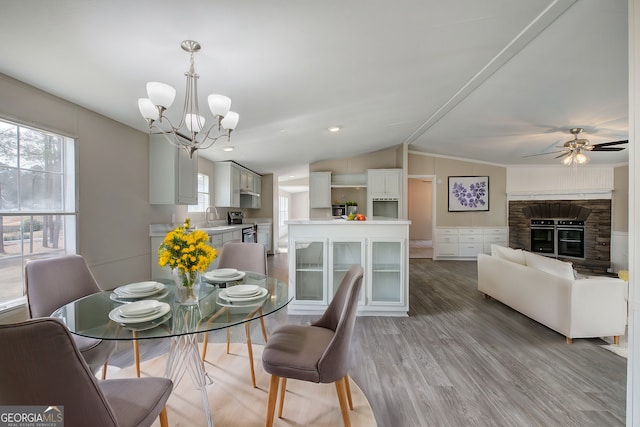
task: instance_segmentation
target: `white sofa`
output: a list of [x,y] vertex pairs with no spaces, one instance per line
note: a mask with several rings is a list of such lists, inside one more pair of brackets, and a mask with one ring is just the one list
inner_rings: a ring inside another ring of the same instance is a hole
[[492,245],[492,255],[479,254],[477,259],[478,277],[478,290],[486,296],[490,296],[542,324],[564,335],[569,345],[573,338],[587,338],[613,336],[616,345],[620,335],[624,335],[627,318],[627,283],[621,279],[595,276],[575,279],[572,264],[555,259],[538,255],[530,252]]

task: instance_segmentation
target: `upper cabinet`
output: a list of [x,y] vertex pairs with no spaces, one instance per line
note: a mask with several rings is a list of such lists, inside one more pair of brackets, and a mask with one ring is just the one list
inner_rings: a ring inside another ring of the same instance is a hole
[[197,204],[197,151],[191,159],[187,152],[169,143],[163,135],[150,135],[150,153],[149,174],[150,180],[149,187],[150,191],[149,198],[151,204],[169,204],[184,205]]
[[331,172],[311,172],[309,175],[309,204],[310,208],[331,208]]
[[368,193],[370,197],[379,198],[400,199],[402,190],[401,192],[402,169],[369,169],[367,172],[368,180]]
[[247,208],[259,209],[261,206],[261,176],[233,162],[217,162],[215,165],[214,200],[215,206],[220,207]]

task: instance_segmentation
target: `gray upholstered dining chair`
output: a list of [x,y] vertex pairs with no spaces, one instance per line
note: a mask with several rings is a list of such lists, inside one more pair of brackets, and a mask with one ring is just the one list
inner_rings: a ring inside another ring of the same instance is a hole
[[[68,255],[60,257],[32,260],[25,265],[25,280],[29,314],[31,318],[48,317],[58,308],[79,298],[96,293],[101,291],[82,256],[78,255]],[[76,335],[72,335],[76,345],[85,359],[91,370],[95,372],[102,366],[102,378],[105,379],[109,357],[115,348],[115,342],[89,338]]]
[[[257,243],[250,243],[228,242],[223,245],[218,263],[218,268],[233,268],[242,271],[256,272],[260,274],[267,275],[267,258],[264,245]],[[251,338],[250,331],[251,326],[249,321],[245,325],[246,338],[252,383],[253,387],[257,388],[255,376]],[[265,343],[268,339],[266,329],[262,315],[262,307],[256,307],[256,309],[249,313],[247,317],[251,318],[258,314],[262,332]],[[206,355],[208,340],[208,334],[204,335],[202,359],[204,363]],[[227,336],[226,351],[229,355],[231,331],[227,328]]]
[[280,379],[282,379],[280,390],[280,401],[278,417],[282,417],[287,378],[318,383],[335,383],[344,424],[347,427],[351,425],[347,405],[353,410],[348,374],[349,366],[350,345],[357,312],[357,308],[363,276],[363,268],[359,265],[352,265],[343,279],[337,292],[322,317],[310,325],[284,325],[273,331],[263,351],[262,359],[264,370],[271,375],[268,396],[266,426],[272,427]]
[[0,367],[0,405],[16,405],[63,406],[64,426],[118,427],[149,427],[159,415],[161,427],[169,427],[165,405],[174,385],[169,379],[155,377],[97,380],[90,370],[67,329],[59,320],[51,318],[37,318],[20,323],[0,325]]

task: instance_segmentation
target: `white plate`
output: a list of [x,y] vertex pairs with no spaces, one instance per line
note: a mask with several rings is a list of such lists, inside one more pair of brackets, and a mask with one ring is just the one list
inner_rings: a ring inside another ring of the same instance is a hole
[[162,306],[162,304],[155,300],[141,300],[134,302],[119,307],[119,313],[121,317],[131,318],[132,317],[145,317],[157,313]]
[[226,288],[226,292],[228,296],[235,297],[242,297],[253,296],[257,295],[260,291],[260,287],[256,285],[250,285],[244,284],[246,285],[239,285],[233,286]]
[[130,298],[141,298],[153,295],[159,292],[165,288],[164,284],[156,282],[155,288],[153,288],[147,291],[141,292],[132,292],[125,289],[127,285],[119,287],[113,290],[119,297]]
[[[131,303],[137,301],[135,300],[140,300],[141,297],[135,296],[119,295],[113,291],[110,295],[110,299],[115,302],[126,303]],[[152,295],[153,299],[158,300],[162,299],[170,294],[166,289],[165,289],[159,293],[155,293]]]
[[213,275],[214,271],[210,271],[212,272],[207,272],[203,274],[204,279],[213,282],[225,282],[236,281],[241,279],[245,277],[246,273],[239,270],[236,275],[232,276],[218,276],[214,274]]
[[135,317],[123,317],[120,313],[121,307],[118,307],[112,310],[109,314],[109,318],[115,322],[120,323],[129,324],[138,323],[142,323],[150,321],[163,316],[169,312],[171,308],[169,304],[161,302],[157,302],[162,306],[159,310],[147,316]]
[[226,277],[229,276],[233,276],[237,274],[239,270],[232,268],[222,268],[220,269],[212,270],[211,273],[216,276]]
[[134,293],[148,292],[157,288],[158,282],[152,281],[147,281],[143,282],[134,283],[122,286],[122,289],[127,292]]
[[268,290],[265,288],[260,288],[260,292],[256,295],[247,297],[237,297],[229,296],[226,289],[220,290],[219,297],[224,300],[232,302],[248,302],[259,299],[264,297],[268,294]]

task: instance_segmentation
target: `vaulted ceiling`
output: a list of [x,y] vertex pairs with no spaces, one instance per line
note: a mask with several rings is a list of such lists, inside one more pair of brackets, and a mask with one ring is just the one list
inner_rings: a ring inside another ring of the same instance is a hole
[[[223,152],[219,143],[200,154],[212,160],[234,160],[260,173],[275,173],[284,178],[305,174],[309,162],[356,155],[402,144],[418,151],[504,165],[558,164],[555,155],[525,156],[559,150],[555,148],[571,138],[569,128],[582,127],[591,143],[628,139],[627,0],[427,0],[273,1],[31,0],[3,1],[0,52],[0,72],[145,132],[146,124],[137,110],[137,99],[145,96],[145,82],[155,80],[170,84],[179,91],[173,110],[181,105],[189,56],[179,48],[182,40],[193,39],[203,46],[195,59],[203,108],[209,93],[223,93],[233,100],[232,109],[240,114],[240,122],[232,137],[234,152]],[[627,161],[628,150],[590,153],[591,164],[619,164]],[[340,132],[329,133],[329,126],[340,126]]]

